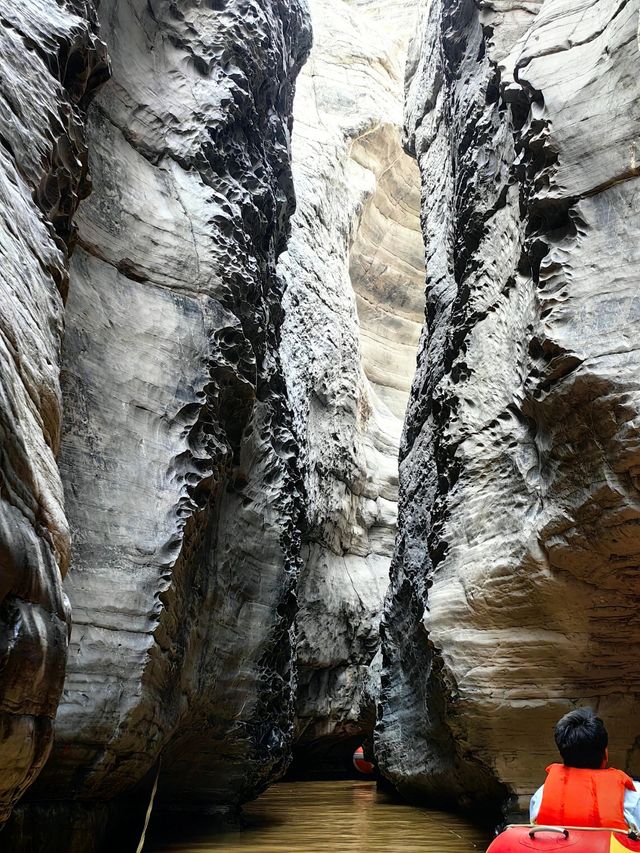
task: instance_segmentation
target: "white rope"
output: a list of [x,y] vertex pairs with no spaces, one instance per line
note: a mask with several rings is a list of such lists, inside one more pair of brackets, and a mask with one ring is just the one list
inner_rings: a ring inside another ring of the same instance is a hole
[[151,793],[150,800],[147,809],[141,837],[135,853],[142,853],[145,842],[146,833],[150,820],[155,797],[157,791],[161,762],[159,759],[156,775]]

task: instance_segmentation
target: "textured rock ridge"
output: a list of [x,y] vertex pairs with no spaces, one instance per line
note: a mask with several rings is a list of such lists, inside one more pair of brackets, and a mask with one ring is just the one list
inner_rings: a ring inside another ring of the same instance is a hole
[[552,726],[560,714],[582,702],[595,706],[610,724],[612,763],[638,773],[636,648],[640,633],[638,610],[638,422],[637,283],[639,219],[636,142],[640,119],[638,80],[638,5],[634,2],[567,0],[519,3],[427,2],[409,65],[407,135],[423,176],[422,214],[427,252],[427,317],[401,448],[399,534],[384,617],[382,713],[376,749],[385,774],[407,794],[480,804],[515,794],[523,806],[552,755]]
[[289,758],[293,718],[292,627],[299,549],[300,487],[278,347],[282,294],[275,272],[276,259],[284,246],[294,201],[289,156],[293,83],[309,47],[310,33],[303,4],[278,2],[174,3],[167,0],[102,0],[99,9],[102,36],[109,46],[114,75],[90,108],[88,136],[94,191],[78,213],[79,242],[71,268],[63,362],[64,420],[60,463],[72,536],[72,567],[65,588],[74,610],[70,657],[52,756],[32,795],[39,799],[109,800],[131,790],[162,758],[158,798],[179,805],[225,809],[253,796],[283,771]]
[[35,1],[23,4],[0,2],[0,255],[2,263],[0,291],[0,663],[0,826],[7,819],[13,804],[37,776],[50,751],[55,713],[63,682],[68,643],[69,609],[61,584],[69,562],[69,531],[63,508],[63,490],[56,462],[61,432],[60,351],[69,253],[75,236],[71,217],[88,186],[83,116],[89,94],[107,74],[106,51],[99,37],[91,3]]
[[293,161],[298,205],[287,250],[278,266],[286,287],[282,355],[304,472],[306,525],[299,599],[297,656],[299,671],[297,718],[297,772],[343,770],[355,744],[373,729],[379,681],[378,627],[395,533],[397,490],[397,457],[402,415],[415,365],[415,352],[423,311],[424,252],[419,226],[419,176],[414,162],[400,149],[404,64],[415,9],[412,4],[315,0],[311,5],[315,46],[298,82],[294,110]]

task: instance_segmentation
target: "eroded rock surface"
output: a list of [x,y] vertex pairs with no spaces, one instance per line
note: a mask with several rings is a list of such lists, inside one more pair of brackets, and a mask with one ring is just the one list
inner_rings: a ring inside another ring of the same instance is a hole
[[291,651],[293,592],[299,561],[299,483],[278,349],[281,291],[274,264],[284,246],[293,200],[289,147],[294,78],[309,48],[310,32],[303,5],[287,2],[172,3],[167,0],[103,0],[99,8],[102,35],[109,45],[114,75],[90,109],[88,139],[95,190],[78,214],[79,244],[72,262],[63,359],[64,423],[60,461],[72,538],[72,568],[65,587],[74,612],[66,683],[56,725],[56,745],[33,796],[104,801],[127,792],[162,760],[158,801],[226,809],[252,796],[281,773],[289,757],[293,717]]
[[523,805],[553,755],[552,726],[558,717],[576,704],[590,703],[607,719],[611,734],[611,762],[638,773],[637,646],[640,636],[638,559],[640,507],[638,499],[640,378],[637,335],[640,307],[637,296],[639,209],[637,136],[640,125],[638,3],[615,0],[553,0],[519,3],[428,2],[410,64],[407,112],[408,136],[423,175],[423,218],[427,251],[427,317],[401,450],[399,537],[384,619],[383,713],[377,752],[385,773],[407,794],[483,804],[513,793]]
[[107,73],[106,52],[98,34],[91,3],[41,0],[21,4],[0,2],[0,443],[0,802],[0,826],[8,818],[12,806],[38,774],[50,751],[55,713],[63,682],[68,643],[69,609],[61,584],[69,562],[69,531],[63,508],[63,489],[56,462],[61,432],[60,352],[69,250],[75,237],[71,218],[88,187],[83,120],[87,97]]
[[299,667],[297,750],[299,773],[343,769],[353,747],[373,728],[379,680],[378,627],[395,533],[397,490],[397,455],[403,411],[415,365],[415,350],[423,313],[424,252],[419,226],[419,177],[415,164],[400,148],[405,51],[416,11],[412,2],[364,2],[356,6],[343,0],[316,0],[311,5],[315,46],[297,84],[292,158],[298,203],[288,247],[278,266],[286,286],[282,352],[306,486],[306,531],[299,599],[297,659]]

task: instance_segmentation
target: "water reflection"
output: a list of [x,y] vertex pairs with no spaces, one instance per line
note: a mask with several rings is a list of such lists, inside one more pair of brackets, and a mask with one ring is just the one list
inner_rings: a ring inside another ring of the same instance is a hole
[[485,851],[488,841],[482,833],[459,817],[439,812],[425,811],[400,803],[377,791],[374,782],[300,782],[275,785],[256,801],[246,807],[247,826],[240,830],[219,833],[191,826],[188,838],[184,833],[180,841],[154,839],[145,849],[146,853],[203,853],[220,850],[241,853],[392,853],[467,853],[471,851]]

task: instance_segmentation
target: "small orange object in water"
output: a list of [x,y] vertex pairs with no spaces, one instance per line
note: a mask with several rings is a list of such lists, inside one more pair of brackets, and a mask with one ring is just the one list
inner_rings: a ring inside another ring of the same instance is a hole
[[353,755],[353,764],[356,770],[365,775],[372,775],[375,769],[373,764],[365,759],[364,754],[364,748],[361,746],[356,749]]

